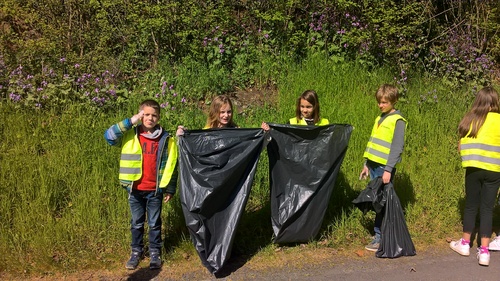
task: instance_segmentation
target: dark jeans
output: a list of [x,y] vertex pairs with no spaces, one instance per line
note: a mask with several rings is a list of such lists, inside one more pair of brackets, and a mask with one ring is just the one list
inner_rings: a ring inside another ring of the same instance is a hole
[[[371,180],[375,179],[378,177],[382,177],[385,170],[384,171],[385,166],[375,162],[368,160],[366,164],[369,170]],[[385,207],[380,213],[376,213],[376,215],[374,225],[374,230],[376,238],[376,239],[380,239],[381,234],[381,230],[380,230],[382,223],[383,218],[385,214]],[[393,168],[390,181],[393,182],[394,177],[396,170],[397,169]]]
[[464,214],[463,223],[463,231],[467,233],[472,233],[475,227],[475,222],[478,210],[479,208],[480,215],[479,238],[490,237],[492,233],[492,222],[493,210],[500,185],[500,172],[493,172],[477,168],[467,167],[466,169],[465,184],[466,193]]
[[142,253],[144,245],[143,239],[144,233],[144,225],[147,214],[149,230],[149,252],[160,252],[162,244],[161,233],[161,227],[162,195],[159,191],[155,196],[155,192],[132,190],[129,197],[129,203],[132,217],[131,222],[131,234],[132,238],[131,247],[133,251],[137,251]]

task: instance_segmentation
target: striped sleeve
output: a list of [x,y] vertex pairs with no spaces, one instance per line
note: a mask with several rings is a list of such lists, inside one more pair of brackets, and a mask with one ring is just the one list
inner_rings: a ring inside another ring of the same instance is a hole
[[111,146],[116,146],[121,144],[121,140],[124,133],[129,130],[133,127],[131,120],[128,118],[118,123],[113,125],[105,131],[104,136],[104,137],[108,144],[113,145]]

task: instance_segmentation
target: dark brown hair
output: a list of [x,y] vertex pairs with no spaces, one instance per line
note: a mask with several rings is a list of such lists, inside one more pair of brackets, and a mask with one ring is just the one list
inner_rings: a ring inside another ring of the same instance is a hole
[[300,96],[297,100],[296,107],[296,115],[297,121],[301,120],[302,118],[300,107],[300,103],[302,99],[306,100],[307,101],[312,105],[313,105],[313,110],[312,115],[314,120],[314,124],[318,123],[320,119],[320,107],[318,98],[317,93],[313,90],[305,90]]

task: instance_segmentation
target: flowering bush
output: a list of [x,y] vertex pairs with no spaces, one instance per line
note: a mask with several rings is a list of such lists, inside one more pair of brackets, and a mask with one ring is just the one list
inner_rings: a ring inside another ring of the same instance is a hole
[[481,85],[489,84],[491,75],[493,74],[494,60],[489,56],[481,51],[481,49],[471,37],[469,32],[465,32],[455,29],[450,31],[444,39],[431,47],[429,56],[425,59],[425,63],[429,72],[439,77],[444,77],[446,82],[452,85],[455,85],[468,82],[472,82]]
[[52,68],[48,66],[43,66],[40,73],[27,73],[24,69],[22,65],[11,71],[5,84],[0,86],[3,89],[8,93],[7,101],[19,108],[50,109],[59,109],[70,102],[86,103],[90,108],[105,109],[113,107],[123,101],[123,96],[127,91],[117,88],[115,76],[107,70],[101,73],[88,73],[83,70],[80,64],[74,64],[69,68],[65,58],[60,58],[61,65],[56,68]]

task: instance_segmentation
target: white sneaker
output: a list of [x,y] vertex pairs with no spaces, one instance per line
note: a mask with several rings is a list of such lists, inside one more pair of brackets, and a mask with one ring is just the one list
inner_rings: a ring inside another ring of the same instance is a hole
[[479,247],[477,250],[477,258],[480,265],[487,266],[489,265],[490,257],[490,253],[486,251],[483,252]]
[[500,235],[498,236],[496,236],[495,239],[492,240],[489,245],[489,250],[494,251],[500,251]]
[[459,240],[450,242],[450,248],[454,250],[456,252],[463,256],[469,256],[470,254],[470,248],[469,244],[465,244],[465,246],[462,242],[463,240],[462,238]]

